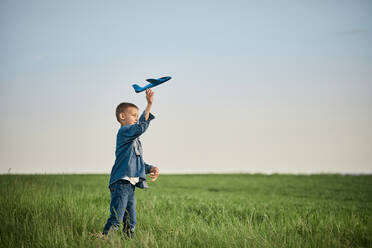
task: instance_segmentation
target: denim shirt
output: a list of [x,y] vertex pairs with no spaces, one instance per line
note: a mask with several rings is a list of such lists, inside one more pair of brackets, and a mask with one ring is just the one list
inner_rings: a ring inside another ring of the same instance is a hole
[[139,119],[138,123],[130,125],[121,126],[117,134],[116,145],[116,149],[115,156],[116,154],[115,164],[113,165],[110,177],[109,186],[118,180],[122,179],[126,176],[131,177],[139,177],[139,182],[135,185],[140,188],[148,188],[146,181],[146,174],[149,173],[152,166],[147,164],[143,160],[143,153],[141,143],[139,139],[139,136],[144,133],[147,129],[150,123],[155,117],[150,113],[147,122],[145,119],[145,112],[143,112]]

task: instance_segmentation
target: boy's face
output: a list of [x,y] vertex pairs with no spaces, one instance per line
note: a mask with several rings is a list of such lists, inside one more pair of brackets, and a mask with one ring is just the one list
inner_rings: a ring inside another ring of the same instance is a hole
[[120,113],[120,117],[122,121],[122,125],[132,125],[137,123],[138,119],[138,109],[134,107],[129,107],[124,111],[126,112]]

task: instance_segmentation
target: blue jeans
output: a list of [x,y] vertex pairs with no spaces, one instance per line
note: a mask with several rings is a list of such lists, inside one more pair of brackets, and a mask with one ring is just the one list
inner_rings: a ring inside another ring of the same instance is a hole
[[112,225],[114,230],[118,230],[122,220],[124,224],[123,232],[126,232],[128,227],[131,232],[134,232],[134,229],[137,222],[136,218],[135,203],[135,186],[126,180],[119,180],[109,186],[111,194],[110,212],[110,216],[108,219],[103,231],[104,234],[107,234]]

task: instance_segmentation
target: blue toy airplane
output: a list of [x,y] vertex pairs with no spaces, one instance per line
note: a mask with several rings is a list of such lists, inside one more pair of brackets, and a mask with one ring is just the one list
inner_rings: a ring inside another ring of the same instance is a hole
[[132,85],[136,93],[139,93],[146,90],[146,89],[154,87],[159,85],[171,79],[170,75],[165,77],[163,77],[156,79],[146,79],[147,82],[149,82],[149,84],[143,87],[138,86],[140,85],[134,84]]

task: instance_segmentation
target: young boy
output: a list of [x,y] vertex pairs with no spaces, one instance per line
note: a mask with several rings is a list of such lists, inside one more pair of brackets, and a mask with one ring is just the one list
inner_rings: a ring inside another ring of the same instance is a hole
[[150,112],[152,106],[154,94],[150,88],[146,90],[147,107],[138,120],[138,107],[131,103],[120,103],[116,109],[116,117],[121,126],[117,134],[116,147],[116,159],[111,172],[109,187],[111,193],[110,214],[102,234],[106,236],[111,228],[115,231],[119,229],[121,220],[124,222],[123,232],[127,234],[130,238],[134,238],[134,231],[136,223],[135,198],[135,187],[144,188],[148,188],[146,181],[146,174],[150,173],[153,182],[159,177],[159,168],[146,164],[143,160],[142,147],[138,137],[146,131],[151,121],[155,118]]

